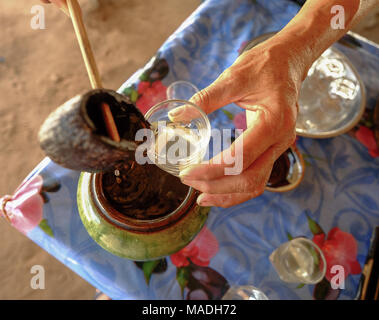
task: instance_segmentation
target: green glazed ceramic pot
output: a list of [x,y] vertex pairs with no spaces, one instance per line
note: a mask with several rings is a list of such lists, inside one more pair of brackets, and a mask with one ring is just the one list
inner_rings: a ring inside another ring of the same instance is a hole
[[83,172],[80,177],[78,185],[77,197],[77,201],[80,217],[90,236],[102,247],[106,250],[118,256],[136,261],[154,260],[175,253],[184,247],[195,237],[205,224],[210,208],[197,206],[196,199],[199,193],[191,188],[182,204],[174,211],[163,217],[149,220],[140,220],[132,218],[120,213],[112,207],[105,197],[102,190],[102,184],[101,173],[89,173]]

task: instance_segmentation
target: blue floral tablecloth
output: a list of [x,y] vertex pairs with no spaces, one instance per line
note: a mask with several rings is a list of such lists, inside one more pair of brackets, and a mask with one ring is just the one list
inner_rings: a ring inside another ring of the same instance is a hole
[[[379,164],[378,151],[372,143],[373,136],[370,115],[379,93],[379,49],[359,38],[348,45],[337,45],[349,58],[360,74],[366,87],[367,111],[364,120],[350,133],[335,138],[320,140],[300,138],[297,145],[307,164],[304,180],[297,189],[283,194],[266,192],[259,197],[228,209],[212,208],[206,227],[187,248],[159,262],[152,273],[144,273],[142,264],[117,257],[103,249],[90,238],[79,217],[76,202],[76,194],[79,172],[64,169],[46,158],[25,180],[13,198],[21,197],[24,189],[34,190],[34,199],[29,206],[40,211],[39,225],[27,233],[28,237],[93,285],[114,299],[143,299],[220,298],[226,286],[248,284],[259,288],[271,299],[312,299],[314,294],[319,298],[353,299],[356,294],[360,277],[374,226],[379,225]],[[298,11],[300,7],[289,1],[209,0],[204,2],[163,45],[149,64],[134,75],[119,90],[130,97],[142,109],[146,109],[158,99],[165,99],[165,88],[175,80],[188,80],[201,89],[208,85],[235,60],[243,43],[265,33],[281,29]],[[344,289],[331,291],[327,279],[318,285],[294,286],[281,282],[269,260],[269,254],[291,237],[304,236],[315,240],[323,249],[328,247],[327,260],[345,265],[348,274]],[[240,107],[229,105],[209,116],[213,127],[230,128],[238,127]],[[26,204],[22,210],[29,210]],[[14,226],[22,226],[22,221]]]

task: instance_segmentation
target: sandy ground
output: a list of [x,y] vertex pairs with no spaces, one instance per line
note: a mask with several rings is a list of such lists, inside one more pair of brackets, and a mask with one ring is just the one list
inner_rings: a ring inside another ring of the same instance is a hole
[[[50,5],[46,5],[46,30],[33,30],[30,26],[31,15],[30,10],[33,5],[39,4],[39,0],[0,0],[0,62],[0,93],[0,164],[2,168],[0,177],[0,195],[11,194],[23,179],[44,156],[38,145],[37,136],[38,129],[48,114],[71,97],[88,90],[90,86],[72,28],[70,20],[59,10]],[[81,0],[88,31],[103,81],[104,87],[116,89],[139,68],[145,65],[150,58],[161,45],[199,4],[201,0],[100,0],[101,10],[93,10],[92,0]],[[6,223],[4,219],[0,219],[0,299],[92,299],[95,291],[93,287]],[[44,265],[46,273],[46,290],[33,290],[30,286],[31,273],[30,268],[35,264]]]
[[[30,10],[33,5],[39,4],[38,0],[0,0],[0,7],[0,159],[0,195],[12,193],[22,180],[44,156],[38,145],[37,134],[39,127],[50,112],[74,95],[84,92],[90,88],[87,77],[75,39],[70,20],[60,11],[51,6],[46,6],[46,30],[33,30],[30,26],[31,15]],[[96,9],[93,4],[96,0],[81,0],[88,30],[103,81],[104,87],[116,89],[139,68],[144,65],[164,41],[199,4],[201,0],[100,0],[100,8]],[[95,291],[93,287],[6,223],[4,219],[0,219],[0,299],[92,299]],[[46,271],[46,290],[33,290],[30,286],[31,273],[30,268],[36,264],[44,266]],[[379,43],[379,27],[374,13],[370,19],[366,19],[365,24],[355,28],[362,34]]]

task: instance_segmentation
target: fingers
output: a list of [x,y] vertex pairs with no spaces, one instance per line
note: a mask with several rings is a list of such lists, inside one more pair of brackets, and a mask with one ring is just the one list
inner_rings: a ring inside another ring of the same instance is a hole
[[256,193],[252,193],[230,194],[216,194],[218,195],[208,194],[204,193],[199,196],[197,202],[200,206],[212,206],[226,208],[239,204],[256,197],[260,195],[261,194],[257,192]]
[[275,161],[280,154],[281,149],[275,147],[271,147],[248,168],[245,171],[238,175],[224,176],[223,177],[211,180],[193,180],[186,178],[181,179],[183,183],[192,187],[204,193],[211,194],[237,194],[241,193],[260,194],[262,193],[266,185]]
[[200,107],[204,112],[208,114],[226,105],[238,100],[243,88],[244,84],[242,83],[239,85],[233,72],[233,68],[230,67],[223,72],[212,84],[195,94],[190,100],[192,102]]
[[[254,185],[249,185],[245,192],[239,193],[232,193],[228,190],[225,191],[225,193],[215,194],[213,190],[209,193],[203,193],[198,197],[197,202],[200,206],[213,206],[225,208],[240,204],[253,198],[260,196],[264,191],[271,174],[272,166],[268,169],[264,169],[260,170],[262,182],[258,182],[257,186],[254,190]],[[285,151],[284,145],[277,150],[282,150],[281,154]],[[265,162],[267,160],[262,157],[262,162]],[[249,174],[253,174],[252,170]],[[245,191],[245,188],[240,189]],[[258,181],[260,179],[255,179]]]
[[173,109],[168,112],[168,116],[171,121],[174,122],[178,121],[185,122],[189,122],[194,119],[201,117],[200,111],[196,108],[194,106],[187,104],[189,105],[183,105],[179,107]]
[[[266,163],[267,168],[260,171],[261,175],[261,182],[259,182],[259,179],[256,179],[257,183],[254,190],[254,185],[245,185],[247,186],[246,190],[250,190],[248,192],[236,193],[232,193],[228,190],[224,191],[226,193],[214,194],[213,190],[209,193],[203,193],[198,197],[197,202],[200,206],[213,206],[225,208],[240,204],[251,199],[259,196],[263,194],[266,185],[269,179],[272,169],[273,164],[271,167]],[[262,157],[262,164],[267,160]],[[253,174],[252,170],[249,174]],[[245,190],[244,186],[241,190]],[[269,157],[269,155],[266,156]]]
[[[180,173],[180,177],[193,180],[210,180],[222,177],[226,175],[234,174],[238,174],[247,168],[267,150],[276,143],[278,139],[275,127],[275,119],[271,117],[271,114],[263,109],[258,108],[256,111],[250,111],[249,127],[233,143],[230,148],[222,152],[211,160],[209,164],[202,164],[193,166]],[[234,165],[235,173],[230,169]],[[234,163],[232,162],[234,158]]]
[[211,180],[219,178],[225,175],[225,168],[226,168],[225,164],[212,164],[211,160],[210,159],[209,163],[203,163],[191,166],[181,171],[179,176],[181,179],[196,180]]

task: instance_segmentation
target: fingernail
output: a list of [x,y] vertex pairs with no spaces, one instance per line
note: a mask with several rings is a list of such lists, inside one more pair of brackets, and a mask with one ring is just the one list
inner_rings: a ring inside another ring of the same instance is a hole
[[200,97],[198,93],[197,93],[191,97],[189,101],[193,103],[198,106],[199,106],[200,102],[200,98],[198,97]]
[[202,194],[199,196],[198,196],[197,200],[197,204],[200,206],[202,206],[204,202],[204,199],[203,201],[204,195]]
[[195,180],[189,180],[191,179],[182,178],[184,179],[180,179],[182,184],[184,184],[190,186],[191,186],[191,183]]
[[180,170],[179,177],[182,178],[188,178],[190,175],[190,173],[192,169],[193,168],[189,167],[187,168],[186,168],[181,171]]
[[197,199],[197,204],[200,206],[211,206],[210,202],[205,199],[204,198],[204,194],[201,194]]
[[169,118],[174,117],[176,117],[183,113],[183,108],[179,107],[180,108],[176,108],[168,112],[168,114]]

